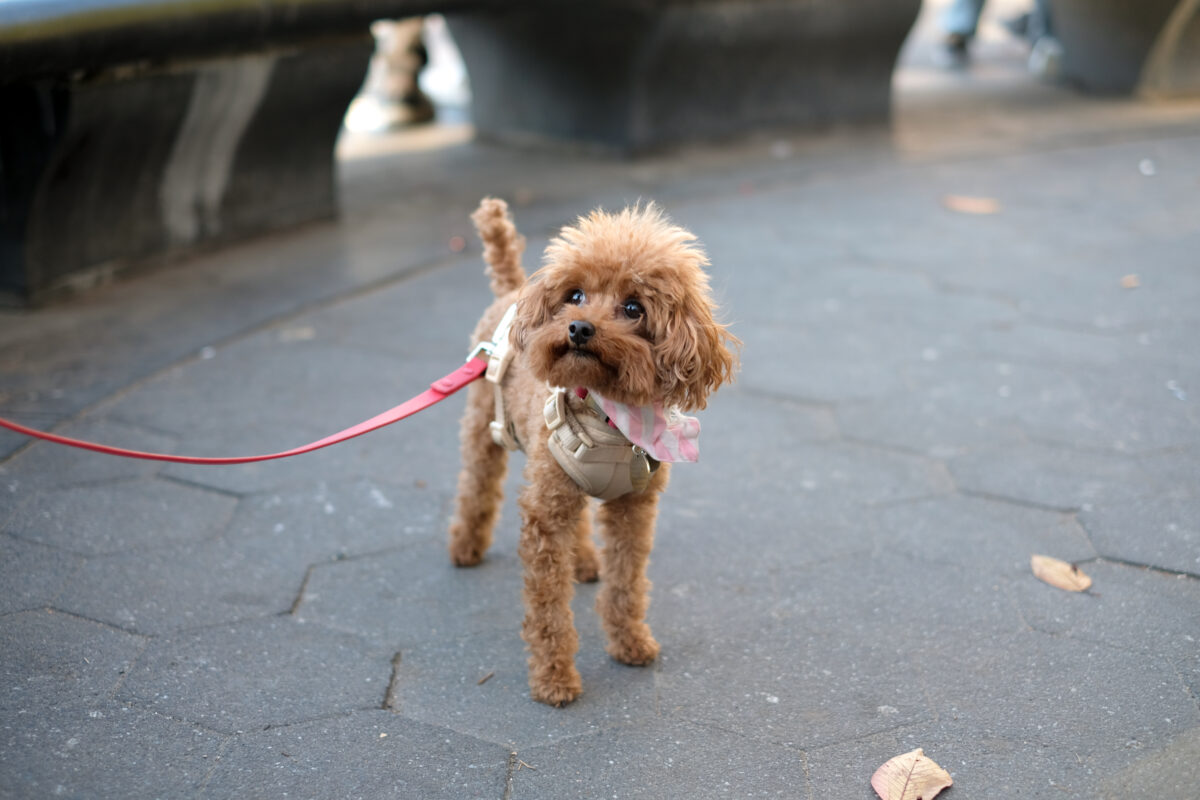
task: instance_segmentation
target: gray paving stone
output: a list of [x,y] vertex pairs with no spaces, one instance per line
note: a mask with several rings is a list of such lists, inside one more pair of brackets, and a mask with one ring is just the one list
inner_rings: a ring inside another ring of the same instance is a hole
[[1083,569],[1093,580],[1093,586],[1085,593],[1062,592],[1032,579],[1024,581],[1015,595],[1024,617],[1034,629],[1076,639],[1168,658],[1178,663],[1200,651],[1200,581],[1143,568],[1100,561],[1083,565]]
[[[827,331],[813,329],[796,333],[795,326],[784,323],[761,323],[754,321],[739,325],[736,330],[745,343],[747,355],[743,358],[739,382],[750,390],[789,395],[800,401],[827,403],[876,397],[898,391],[902,388],[901,376],[896,365],[874,363],[865,357],[866,353],[884,345],[883,337],[877,340],[855,341],[849,332],[840,339],[833,339]],[[904,350],[919,359],[921,344]]]
[[92,556],[118,553],[182,542],[197,541],[213,537],[227,526],[235,504],[235,499],[205,490],[159,479],[135,480],[35,492],[19,503],[5,524],[6,531],[16,536],[56,547],[69,552]]
[[50,708],[80,708],[97,706],[116,690],[145,646],[146,639],[74,616],[47,610],[34,610],[0,616],[0,672],[4,694],[0,698],[0,714],[9,721]]
[[998,362],[1030,364],[1079,371],[1080,366],[1090,369],[1120,368],[1136,362],[1148,360],[1170,363],[1175,359],[1163,348],[1153,347],[1151,335],[1145,332],[1133,333],[1059,326],[1022,319],[1011,324],[986,328],[973,332],[971,339],[973,347],[979,355]]
[[981,581],[1024,579],[1029,574],[1031,554],[1047,554],[1072,562],[1093,558],[1096,552],[1084,531],[1072,515],[960,495],[953,495],[887,507],[877,512],[879,531],[874,538],[880,551],[912,554],[930,562],[952,564],[975,571]]
[[310,566],[402,545],[418,537],[434,536],[432,525],[442,523],[439,503],[427,489],[364,481],[347,481],[251,496],[241,500],[230,528],[216,538],[89,559],[60,597],[58,607],[140,633],[160,633],[288,612],[297,600]]
[[196,796],[226,745],[227,737],[155,714],[107,703],[90,711],[77,706],[31,710],[18,717],[0,718],[0,759],[6,767],[0,770],[0,796],[18,798],[62,796],[84,798],[143,798]]
[[49,547],[0,534],[0,615],[48,606],[57,598],[69,580],[84,562],[80,557],[66,555]]
[[309,563],[304,554],[280,547],[280,543],[259,538],[235,543],[224,537],[201,542],[89,559],[58,598],[55,607],[92,618],[132,632],[153,635],[252,618],[274,616],[287,613],[301,590]]
[[242,498],[226,536],[232,542],[268,540],[278,549],[302,555],[310,563],[317,563],[405,546],[415,540],[444,537],[448,515],[449,493],[453,491],[456,474],[450,473],[431,485],[424,480],[401,483],[390,481],[386,474],[376,478],[340,479],[337,475]]
[[648,720],[659,714],[655,667],[629,667],[612,661],[604,650],[604,638],[591,608],[594,587],[579,590],[574,607],[581,645],[575,661],[583,681],[583,695],[570,705],[558,710],[529,699],[526,650],[520,636],[521,616],[514,616],[507,626],[456,638],[443,635],[429,636],[402,650],[395,686],[395,710],[407,717],[446,727],[469,736],[521,750],[536,745],[578,736],[615,725]]
[[135,706],[226,733],[256,730],[381,706],[389,683],[391,654],[373,652],[357,637],[282,617],[212,627],[153,640],[117,694],[117,699]]
[[1151,495],[1120,503],[1098,505],[1081,512],[1079,518],[1099,553],[1117,559],[1200,576],[1200,497],[1155,496]]
[[1062,510],[1070,510],[1102,504],[1128,502],[1149,488],[1150,482],[1135,462],[1120,456],[1112,456],[1038,443],[1029,443],[978,453],[972,453],[951,459],[948,465],[960,489]]
[[752,631],[739,636],[728,632],[673,631],[666,643],[659,676],[659,704],[669,716],[736,733],[751,741],[805,749],[870,734],[929,719],[931,714],[921,691],[920,673],[907,655],[890,644],[848,640],[848,636],[832,633],[823,635],[793,631],[775,621],[757,621]]
[[[937,656],[922,663],[929,698],[940,718],[993,737],[1022,743],[1022,749],[1043,748],[1059,776],[1047,775],[1065,786],[1093,787],[1097,778],[1112,775],[1133,760],[1148,743],[1166,741],[1200,725],[1200,711],[1175,671],[1164,657],[1137,655],[1073,637],[1030,632],[998,636],[964,635],[945,641]],[[974,750],[979,745],[960,735],[952,739]],[[946,760],[953,763],[956,757],[948,752]]]
[[509,630],[518,629],[523,613],[521,605],[522,571],[510,543],[500,543],[492,548],[481,565],[466,570],[452,566],[442,535],[370,558],[350,559],[318,565],[313,569],[295,612],[298,619],[357,634],[384,648],[405,649],[432,637],[459,638],[467,634],[501,628]]
[[441,727],[424,724],[378,709],[239,735],[215,766],[202,795],[206,798],[281,797],[335,797],[350,800],[396,797],[454,800],[495,800],[505,795],[509,749],[463,736]]
[[723,730],[683,723],[654,722],[636,727],[609,729],[517,752],[519,770],[514,771],[511,797],[515,800],[526,798],[644,798],[685,797],[689,798],[760,797],[795,798],[809,796],[804,754],[791,748],[749,743],[743,738]]
[[922,663],[940,651],[946,638],[982,631],[1009,636],[1023,625],[1003,583],[982,579],[974,572],[925,562],[900,554],[889,553],[781,571],[766,587],[746,585],[740,595],[718,584],[683,598],[667,593],[657,598],[650,611],[672,621],[659,629],[665,655],[658,677],[662,707],[680,716],[804,750],[928,720],[932,715],[922,677]]
[[[414,359],[423,362],[436,358],[447,364],[447,371],[465,357],[476,320],[494,299],[484,272],[484,264],[473,233],[470,238],[474,252],[450,267],[415,276],[412,280],[318,310],[300,323],[283,327],[278,335],[311,334],[313,342],[384,354],[395,360],[392,369],[401,373],[410,370]],[[536,240],[530,240],[525,258],[525,268],[529,273],[538,266],[540,255]]]
[[1005,362],[969,361],[961,359],[945,359],[936,348],[929,348],[920,362],[906,366],[902,373],[907,389],[884,398],[841,404],[837,410],[838,424],[844,435],[852,439],[903,449],[941,459],[972,452],[1022,443],[1027,439],[1016,413],[1020,404],[1025,403],[1034,390],[1020,383],[1029,370],[1023,367],[1019,376],[1014,376],[1014,366]]
[[1105,800],[1116,800],[1129,797],[1154,797],[1166,800],[1186,800],[1194,796],[1196,788],[1200,783],[1200,727],[1181,734],[1165,746],[1146,755],[1117,775],[1103,782],[1100,795]]
[[[1032,438],[1079,447],[1138,453],[1195,445],[1200,439],[1200,406],[1180,399],[1172,389],[1181,385],[1180,374],[1169,367],[1121,367],[1115,375],[1092,370],[1044,384],[1039,391],[1037,405],[1027,404],[1019,409],[1018,414],[1022,427]],[[1184,377],[1182,383],[1196,383]]]
[[[800,505],[807,503],[832,508],[882,504],[949,492],[954,486],[942,463],[923,457],[846,441],[814,442],[797,441],[786,435],[789,414],[786,407],[759,410],[752,425],[746,425],[702,443],[702,466],[680,465],[672,474],[687,472],[687,480],[713,497],[721,497],[717,490],[728,486],[731,477],[728,465],[737,464],[738,493],[727,501],[746,511],[770,509],[772,498],[790,498]],[[663,504],[672,502],[669,491]],[[754,453],[754,458],[746,460],[746,453]]]

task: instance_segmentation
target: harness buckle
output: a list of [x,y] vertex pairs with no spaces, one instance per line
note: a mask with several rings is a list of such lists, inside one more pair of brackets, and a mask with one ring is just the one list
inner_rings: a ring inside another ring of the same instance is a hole
[[491,342],[484,341],[477,344],[470,352],[466,359],[466,363],[482,356],[486,356],[490,359],[495,351],[495,345]]

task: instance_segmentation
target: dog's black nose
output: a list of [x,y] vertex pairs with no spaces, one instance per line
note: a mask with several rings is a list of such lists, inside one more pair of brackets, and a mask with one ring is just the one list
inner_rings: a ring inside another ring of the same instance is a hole
[[582,320],[571,321],[568,329],[570,341],[577,346],[582,346],[595,336],[595,326],[590,322]]

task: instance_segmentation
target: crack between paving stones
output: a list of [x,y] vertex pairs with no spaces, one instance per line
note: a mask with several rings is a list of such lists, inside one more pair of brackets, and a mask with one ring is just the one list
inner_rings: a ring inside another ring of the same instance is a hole
[[1094,563],[1109,563],[1119,566],[1140,569],[1173,577],[1200,580],[1200,574],[1182,570],[1177,570],[1101,554],[1094,557],[1074,562],[1076,565]]
[[146,640],[152,639],[154,635],[125,628],[107,621],[92,618],[76,612],[58,608],[49,605],[45,605],[38,608],[26,610],[36,611],[43,610],[52,615],[56,614],[76,619],[114,631]]
[[1182,685],[1185,693],[1193,702],[1197,709],[1200,710],[1200,695],[1193,691],[1192,687],[1189,683],[1186,676],[1180,667],[1173,659],[1168,659],[1171,668]]
[[174,716],[159,710],[142,706],[133,701],[113,701],[117,704],[129,709],[194,728],[211,735],[223,738],[232,738],[239,734],[228,731],[220,730],[205,725],[196,721]]
[[1150,457],[1155,457],[1177,453],[1187,453],[1190,448],[1186,445],[1162,447],[1143,450],[1122,450],[1115,447],[1099,445],[1091,446],[1068,440],[1057,440],[1046,436],[1028,435],[1027,440],[1029,444],[1049,449],[1064,450],[1075,454],[1087,456],[1099,456],[1116,460],[1135,461]]
[[390,660],[391,670],[389,678],[386,686],[381,708],[392,713],[400,713],[399,704],[399,689],[398,684],[402,659],[402,651],[396,651]]
[[511,800],[516,768],[518,762],[516,749],[509,752],[505,781],[505,788],[501,800]]
[[150,642],[150,638],[146,636],[142,646],[130,661],[127,666],[120,674],[112,689],[108,693],[105,699],[110,702],[117,702],[116,697],[122,688],[127,678],[132,672],[138,662],[148,649]]
[[905,447],[851,436],[840,436],[842,444],[918,460],[940,468],[945,472],[948,480],[952,487],[956,485],[946,463],[947,459],[939,458],[928,453]]
[[294,617],[303,601],[310,580],[317,565],[309,565],[306,569],[305,573],[298,591],[289,609],[284,615]]
[[963,489],[959,488],[958,492],[967,497],[972,497],[1034,510],[1070,515],[1078,514],[1082,509],[1071,506],[1055,506],[979,490]]
[[[1185,677],[1180,675],[1172,658],[1156,650],[1121,646],[1112,642],[1098,639],[1068,631],[1060,631],[1048,630],[1035,625],[1030,628],[1032,634],[1058,640],[1063,640],[1097,647],[1115,653],[1135,655],[1165,664],[1170,673],[1179,677],[1182,686],[1186,693],[1191,695]],[[1091,591],[1084,591],[1083,595],[1091,595]]]
[[221,760],[235,739],[237,735],[221,734],[226,737],[217,750],[197,790],[196,797],[202,797],[207,791],[208,784],[210,783],[218,767],[221,766]]
[[833,412],[838,404],[833,402],[799,397],[750,385],[736,386],[730,394],[738,394],[748,397],[789,406],[796,406],[812,410]]
[[[246,498],[247,494],[207,484],[193,479],[180,477],[168,474],[158,474],[153,477],[159,480],[186,488],[195,490],[239,501]],[[231,515],[231,519],[226,521],[226,526],[233,520]]]

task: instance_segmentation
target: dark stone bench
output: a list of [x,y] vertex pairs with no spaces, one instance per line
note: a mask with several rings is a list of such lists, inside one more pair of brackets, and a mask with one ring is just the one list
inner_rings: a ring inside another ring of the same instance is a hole
[[346,107],[361,85],[372,50],[371,20],[446,12],[471,76],[477,134],[502,141],[562,141],[626,153],[780,127],[883,121],[889,116],[891,74],[898,51],[920,7],[917,0],[296,0],[4,0],[0,13],[0,301],[34,303],[202,248],[336,214],[333,148]]
[[1135,92],[1163,96],[1200,95],[1200,4],[1189,0],[1050,0],[1054,31],[1063,46],[1062,76],[1089,91],[1104,94],[1126,94]]

